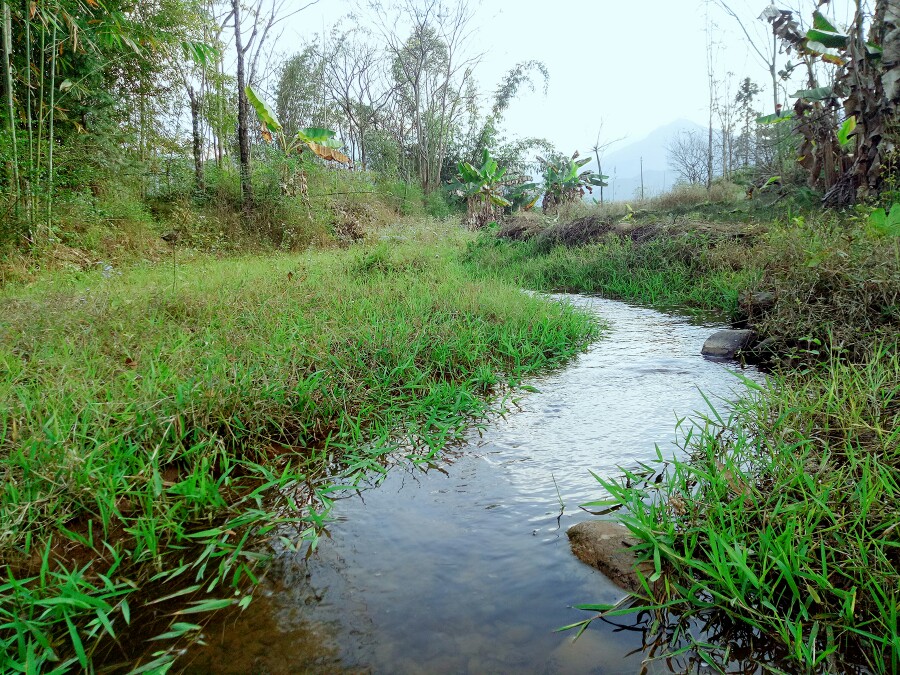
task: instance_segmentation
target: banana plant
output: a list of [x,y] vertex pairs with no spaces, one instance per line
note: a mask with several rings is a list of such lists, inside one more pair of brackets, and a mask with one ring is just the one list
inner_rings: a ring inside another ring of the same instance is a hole
[[248,100],[255,110],[261,122],[263,137],[269,142],[276,142],[286,154],[302,153],[306,148],[322,159],[347,165],[351,164],[351,158],[337,150],[343,145],[335,138],[336,132],[329,129],[314,127],[300,129],[295,136],[289,137],[284,131],[283,127],[275,115],[262,99],[249,85],[246,89]]
[[468,219],[473,229],[479,229],[492,220],[496,219],[499,209],[510,207],[512,203],[503,195],[503,190],[506,184],[503,179],[506,173],[506,169],[500,167],[490,155],[489,150],[484,149],[482,157],[482,165],[479,169],[467,162],[460,162],[457,166],[458,172],[456,190],[467,202]]
[[[871,18],[858,8],[846,30],[834,24],[819,10],[813,11],[812,28],[803,31],[792,10],[779,10],[773,5],[762,14],[771,24],[774,36],[782,41],[787,51],[797,53],[810,65],[820,60],[838,67],[831,86],[810,88],[794,93],[797,129],[803,140],[798,152],[802,166],[808,170],[810,185],[824,190],[823,204],[830,207],[843,207],[858,199],[873,195],[887,187],[884,161],[894,143],[895,131],[891,125],[900,110],[900,50],[895,35],[900,15],[900,2],[896,0],[880,0]],[[842,107],[848,121],[840,129],[832,111]]]
[[543,177],[545,194],[542,204],[543,210],[550,210],[565,203],[577,201],[583,197],[585,192],[592,193],[593,187],[607,187],[607,176],[589,170],[578,171],[592,160],[588,157],[581,159],[577,150],[570,158],[560,155],[556,155],[549,158],[537,157],[543,168]]

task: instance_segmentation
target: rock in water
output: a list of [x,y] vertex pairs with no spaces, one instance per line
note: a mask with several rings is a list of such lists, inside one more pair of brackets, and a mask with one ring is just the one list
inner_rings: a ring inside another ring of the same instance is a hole
[[733,358],[742,350],[746,349],[755,338],[755,333],[751,330],[733,330],[729,329],[716,332],[706,340],[701,351],[702,355],[723,358]]
[[618,523],[606,520],[584,521],[566,530],[573,553],[583,562],[598,569],[619,587],[629,591],[640,591],[642,587],[637,574],[638,569],[646,578],[653,574],[653,566],[649,563],[637,564],[637,556],[629,549],[639,543],[626,527]]

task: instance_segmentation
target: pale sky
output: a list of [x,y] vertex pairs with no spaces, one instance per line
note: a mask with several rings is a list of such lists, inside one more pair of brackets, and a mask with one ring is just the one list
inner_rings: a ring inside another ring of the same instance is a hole
[[[491,93],[505,72],[522,60],[543,60],[550,72],[549,93],[522,91],[508,111],[503,129],[508,136],[544,136],[563,150],[586,152],[593,145],[602,120],[604,138],[626,137],[615,149],[681,117],[707,125],[708,93],[706,62],[706,6],[715,25],[715,67],[718,79],[733,72],[732,97],[739,81],[747,75],[763,88],[757,104],[767,114],[772,105],[769,71],[751,51],[736,22],[713,3],[702,0],[541,0],[485,0],[473,3],[477,32],[472,41],[473,50],[486,52],[476,73],[482,93]],[[300,50],[304,42],[355,10],[364,22],[367,17],[349,0],[323,0],[288,21],[276,48],[285,56]],[[748,29],[762,36],[768,34],[769,26],[756,19],[769,0],[731,0],[729,4],[744,18]],[[836,3],[839,23],[845,22],[846,0]],[[804,0],[793,0],[777,4],[780,8],[800,4]],[[814,4],[802,11],[807,21]]]

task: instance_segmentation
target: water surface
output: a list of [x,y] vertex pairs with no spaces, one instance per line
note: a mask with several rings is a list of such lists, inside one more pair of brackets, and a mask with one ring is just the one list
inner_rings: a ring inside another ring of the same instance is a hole
[[[256,599],[242,615],[229,617],[206,631],[207,646],[194,649],[178,663],[188,673],[637,673],[645,660],[642,632],[597,622],[573,645],[570,633],[556,633],[553,629],[586,617],[571,604],[616,602],[623,594],[600,573],[578,561],[570,552],[565,529],[592,516],[577,507],[603,495],[591,472],[607,477],[654,458],[656,444],[668,455],[675,453],[676,421],[706,407],[702,392],[713,400],[728,399],[742,386],[732,373],[739,365],[701,358],[700,347],[716,325],[605,299],[559,296],[598,314],[610,324],[609,333],[569,366],[529,382],[540,392],[526,394],[506,418],[492,421],[481,434],[473,432],[467,444],[427,471],[414,467],[395,467],[379,487],[338,501],[328,533],[308,562],[300,555],[282,555]],[[647,672],[670,672],[665,662],[654,662]],[[755,370],[742,372],[760,380]]]

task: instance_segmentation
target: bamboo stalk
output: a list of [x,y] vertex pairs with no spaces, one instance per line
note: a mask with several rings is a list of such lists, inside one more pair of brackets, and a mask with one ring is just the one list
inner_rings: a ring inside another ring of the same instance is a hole
[[42,147],[44,128],[45,110],[44,112],[45,80],[46,38],[46,26],[41,31],[40,60],[40,71],[38,117],[37,158],[36,156],[37,175],[35,193],[40,194],[42,180],[40,168],[42,163],[43,147]]
[[3,58],[5,81],[7,113],[12,145],[13,159],[10,171],[11,194],[15,202],[15,212],[18,216],[19,208],[20,192],[18,162],[17,126],[15,122],[13,83],[11,64],[12,40],[11,32],[12,28],[11,11],[8,2],[4,1],[2,7],[3,29]]
[[28,0],[23,1],[23,19],[25,26],[26,60],[26,109],[28,144],[28,169],[26,183],[26,221],[30,237],[33,227],[35,200],[34,182],[35,172],[35,153],[32,110],[32,70],[31,66],[32,56],[32,43],[31,20]]
[[49,132],[48,165],[49,169],[47,199],[47,225],[48,239],[52,237],[52,216],[54,181],[54,116],[56,80],[56,62],[57,48],[56,44],[57,34],[57,25],[54,23],[52,31],[51,42],[51,48],[52,52],[51,59],[50,92],[49,127]]

